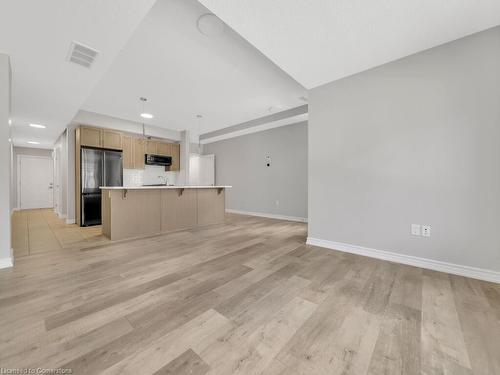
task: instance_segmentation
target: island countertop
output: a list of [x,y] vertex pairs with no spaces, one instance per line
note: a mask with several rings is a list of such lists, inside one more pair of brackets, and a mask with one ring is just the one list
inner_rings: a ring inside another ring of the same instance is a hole
[[150,186],[126,186],[100,187],[101,190],[136,190],[159,189],[213,189],[232,188],[232,186],[224,185],[209,186],[205,185],[205,186],[181,185],[154,185]]

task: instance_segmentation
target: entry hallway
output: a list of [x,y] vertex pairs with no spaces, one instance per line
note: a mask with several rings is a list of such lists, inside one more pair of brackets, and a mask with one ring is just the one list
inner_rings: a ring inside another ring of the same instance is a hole
[[430,271],[305,245],[306,224],[229,214],[224,224],[120,243],[110,243],[86,248],[48,251],[18,258],[14,268],[0,270],[1,367],[71,368],[74,374],[308,374],[478,374],[500,374],[500,285]]

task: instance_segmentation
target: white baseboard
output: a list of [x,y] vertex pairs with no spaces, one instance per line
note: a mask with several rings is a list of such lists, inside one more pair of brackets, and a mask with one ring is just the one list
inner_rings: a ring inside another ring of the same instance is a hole
[[229,213],[240,214],[245,215],[262,217],[276,219],[291,221],[302,222],[307,222],[307,218],[291,216],[282,215],[276,214],[264,213],[247,211],[230,209],[226,209],[226,212]]
[[66,219],[66,224],[75,224],[76,222],[76,220],[74,219]]
[[492,282],[496,283],[500,283],[500,272],[491,270],[455,264],[424,258],[407,255],[349,244],[308,237],[307,244],[359,255],[413,266],[433,270]]
[[4,258],[0,258],[0,269],[13,267],[13,249],[11,249],[10,252],[11,256],[9,257]]

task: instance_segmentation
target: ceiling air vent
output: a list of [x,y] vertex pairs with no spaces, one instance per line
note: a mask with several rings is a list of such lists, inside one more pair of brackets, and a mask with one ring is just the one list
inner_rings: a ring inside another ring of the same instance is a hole
[[68,60],[72,62],[85,67],[89,69],[97,57],[98,51],[77,42],[72,42],[71,44],[69,57]]

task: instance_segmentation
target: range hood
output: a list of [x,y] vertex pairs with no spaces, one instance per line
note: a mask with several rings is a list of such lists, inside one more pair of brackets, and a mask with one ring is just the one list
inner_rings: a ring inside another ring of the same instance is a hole
[[145,164],[148,165],[169,166],[173,165],[172,164],[172,157],[170,156],[159,155],[151,154],[146,154],[145,157]]

